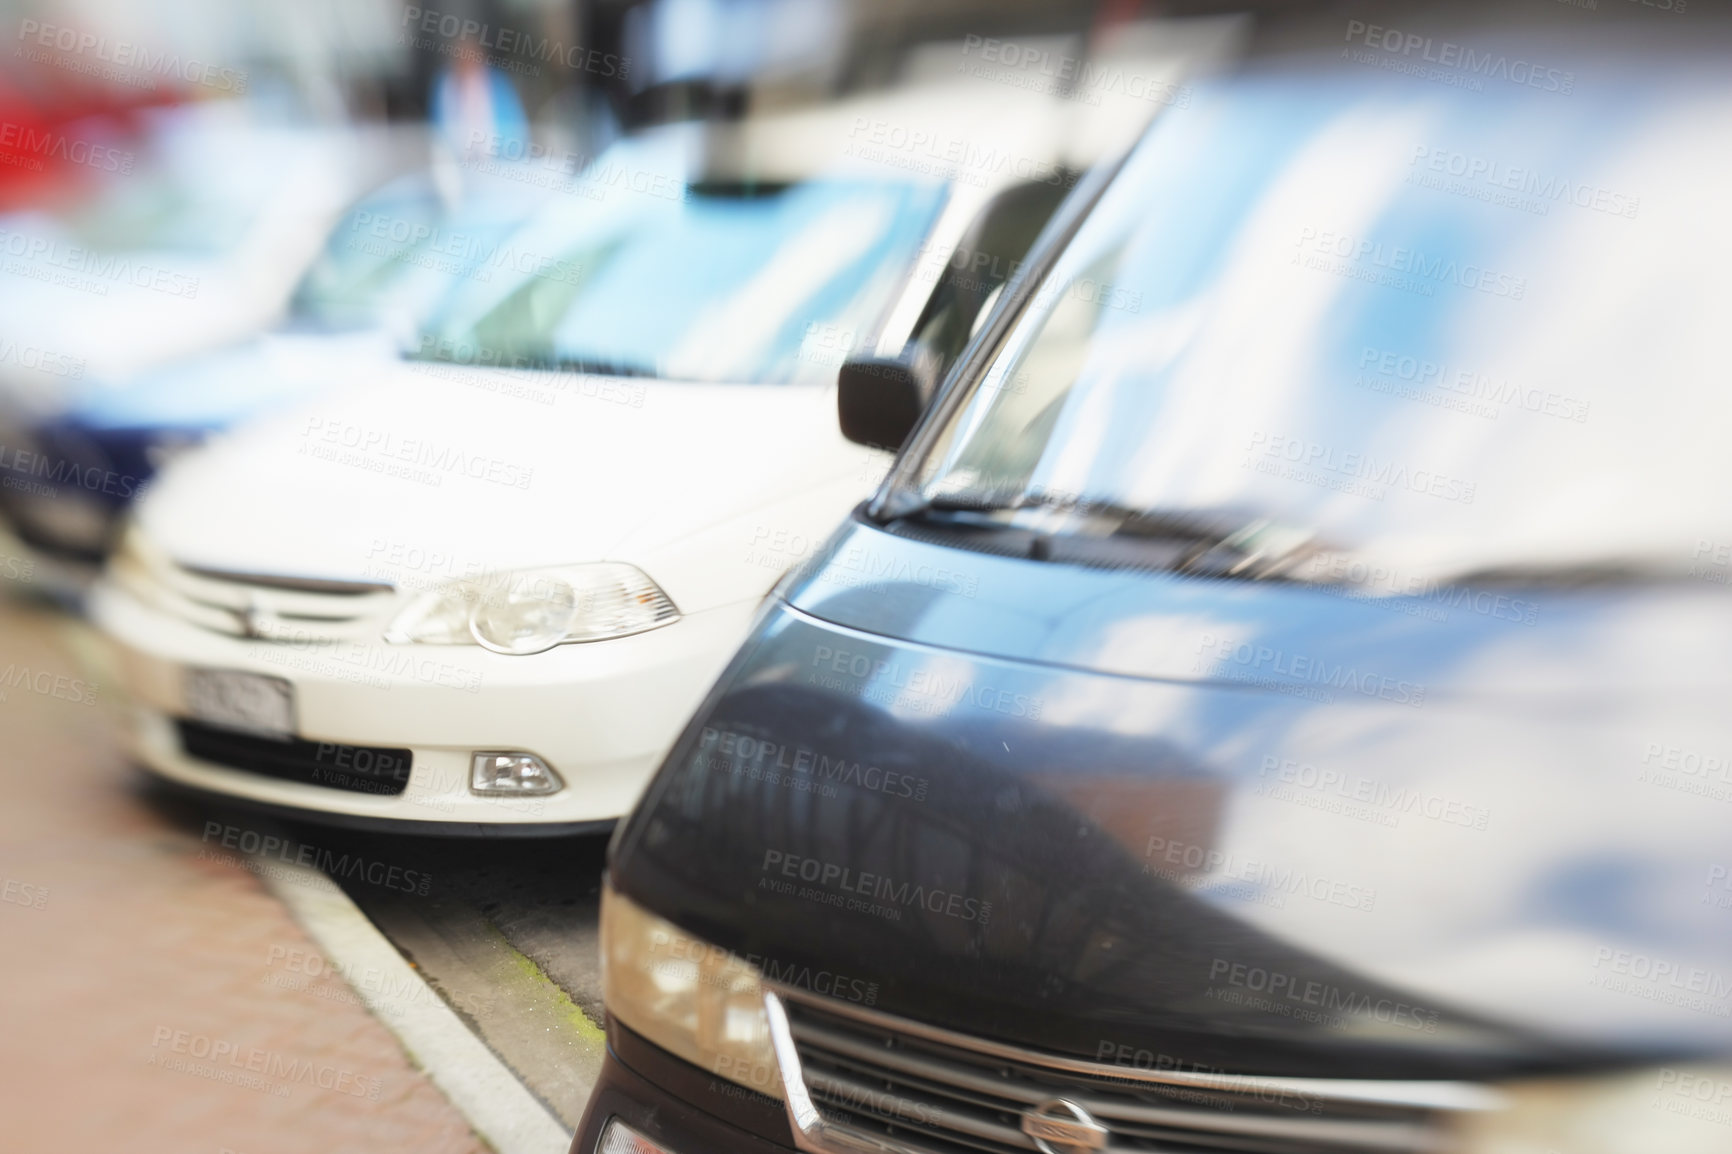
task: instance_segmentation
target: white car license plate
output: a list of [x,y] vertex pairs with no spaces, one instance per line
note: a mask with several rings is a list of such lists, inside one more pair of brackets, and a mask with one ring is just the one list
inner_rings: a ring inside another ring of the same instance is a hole
[[283,740],[289,739],[294,733],[293,690],[289,682],[281,678],[234,670],[192,668],[186,672],[185,695],[188,708],[193,719]]

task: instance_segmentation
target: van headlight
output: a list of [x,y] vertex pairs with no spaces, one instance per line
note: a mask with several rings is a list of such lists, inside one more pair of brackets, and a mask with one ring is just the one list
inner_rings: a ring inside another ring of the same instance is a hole
[[608,1014],[653,1043],[712,1074],[778,1099],[782,1097],[780,1075],[771,1041],[758,970],[724,949],[699,940],[608,888],[603,889],[600,921],[603,995]]
[[674,622],[680,614],[667,596],[643,571],[622,562],[600,563],[490,574],[476,579],[447,582],[412,598],[390,623],[383,637],[389,643],[478,644],[495,652],[517,655],[537,654],[563,643],[595,641],[635,634]]
[[1566,1077],[1498,1085],[1499,1107],[1460,1118],[1455,1148],[1465,1154],[1720,1154],[1732,1148],[1732,1068],[1681,1064],[1607,1076]]

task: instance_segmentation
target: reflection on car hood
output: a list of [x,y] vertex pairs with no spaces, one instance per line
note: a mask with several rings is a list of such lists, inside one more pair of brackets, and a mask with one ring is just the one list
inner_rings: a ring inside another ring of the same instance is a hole
[[852,523],[743,650],[732,673],[678,744],[615,847],[614,884],[651,909],[736,952],[879,983],[878,1008],[991,1038],[1088,1058],[1158,1055],[1240,1072],[1361,1077],[1482,1076],[1726,1048],[1732,989],[1732,889],[1726,888],[1726,807],[1732,796],[1722,657],[1732,638],[1732,608],[1718,590],[1532,591],[1532,622],[1453,607],[1445,620],[1315,590],[1079,569],[949,550]]
[[96,380],[84,387],[68,417],[86,429],[145,429],[207,431],[223,429],[260,414],[341,387],[357,387],[378,376],[378,364],[395,359],[395,344],[383,330],[364,330],[342,334],[274,332],[115,380]]
[[142,253],[108,257],[106,268],[164,270],[163,290],[140,287],[123,278],[79,277],[55,267],[20,269],[0,286],[0,334],[50,355],[46,370],[36,359],[7,358],[0,380],[17,402],[42,413],[63,405],[80,377],[121,377],[214,344],[243,338],[257,329],[281,303],[274,299],[261,303],[236,283],[231,270],[215,260]]
[[[803,502],[804,532],[821,535],[870,489],[873,454],[844,442],[837,430],[833,389],[678,384],[573,374],[483,370],[443,364],[397,362],[377,369],[386,379],[374,387],[315,402],[235,433],[175,462],[140,508],[141,526],[179,562],[223,570],[377,580],[385,567],[407,563],[417,579],[606,559],[643,564],[687,612],[708,598],[697,562],[690,585],[647,563],[674,550],[725,550],[716,565],[747,566],[750,533],[711,542],[692,535],[788,501]],[[409,556],[440,558],[434,569],[403,560]],[[762,593],[776,573],[758,564]]]

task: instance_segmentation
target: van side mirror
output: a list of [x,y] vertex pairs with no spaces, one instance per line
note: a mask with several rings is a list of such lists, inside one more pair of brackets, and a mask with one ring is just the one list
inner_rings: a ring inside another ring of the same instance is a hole
[[842,434],[849,440],[862,445],[896,451],[911,432],[938,385],[937,358],[918,348],[898,358],[865,357],[847,360],[840,367],[838,381],[838,415]]

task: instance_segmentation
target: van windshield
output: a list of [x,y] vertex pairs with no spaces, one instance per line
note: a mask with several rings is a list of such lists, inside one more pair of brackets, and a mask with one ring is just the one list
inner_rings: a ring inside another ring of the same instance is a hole
[[1341,50],[1339,24],[1325,49],[1248,56],[1235,73],[1196,86],[1190,106],[1159,117],[1058,261],[991,363],[922,440],[882,508],[1060,539],[1068,536],[1190,542],[1177,558],[1225,547],[1212,572],[1330,580],[1348,571],[1445,580],[1480,574],[1685,572],[1732,535],[1732,494],[1721,465],[1732,420],[1724,324],[1732,308],[1732,217],[1723,210],[1732,153],[1703,145],[1732,128],[1732,74],[1689,55],[1571,55],[1562,36],[1539,40],[1525,56],[1500,32],[1504,66],[1430,83],[1429,72],[1388,68],[1382,44]]
[[508,243],[525,257],[511,265],[523,274],[482,300],[456,301],[422,337],[419,356],[470,364],[570,370],[697,382],[816,383],[834,379],[837,348],[848,347],[879,322],[943,205],[944,187],[937,183],[813,180],[780,185],[658,183],[592,214],[558,205],[559,221],[534,221]]

